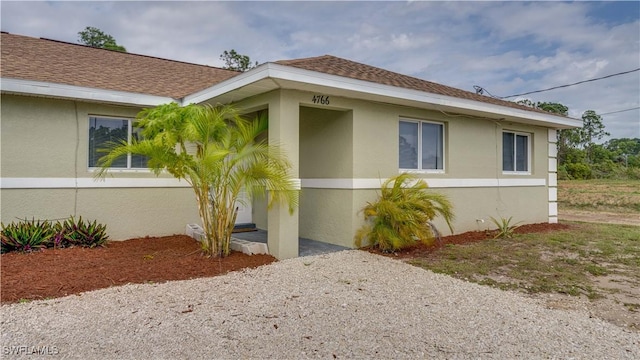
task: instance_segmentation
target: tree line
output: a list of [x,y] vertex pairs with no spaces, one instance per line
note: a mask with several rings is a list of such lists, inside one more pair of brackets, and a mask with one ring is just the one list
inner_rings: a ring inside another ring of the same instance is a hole
[[[581,128],[558,130],[558,178],[562,180],[581,179],[640,179],[640,138],[615,138],[602,143],[597,142],[610,135],[606,130],[601,116],[592,110],[587,110],[582,115],[583,126]],[[522,100],[517,103],[564,116],[568,116],[568,107],[560,103],[548,102],[538,102],[534,103],[529,100]]]

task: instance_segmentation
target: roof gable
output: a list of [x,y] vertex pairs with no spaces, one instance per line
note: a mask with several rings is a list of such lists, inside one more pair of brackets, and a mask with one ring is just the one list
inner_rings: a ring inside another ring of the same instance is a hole
[[167,97],[178,99],[235,76],[238,72],[207,66],[89,47],[83,45],[11,34],[1,33],[1,77],[54,83],[85,87],[136,93]]

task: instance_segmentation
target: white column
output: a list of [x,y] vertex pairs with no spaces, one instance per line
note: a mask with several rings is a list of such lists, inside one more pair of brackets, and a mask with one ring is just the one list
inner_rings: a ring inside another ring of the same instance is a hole
[[549,129],[548,132],[549,151],[548,156],[549,156],[548,165],[548,200],[549,204],[548,223],[558,223],[557,198],[557,130],[553,129]]
[[[269,143],[274,144],[280,144],[292,165],[291,176],[299,180],[299,105],[296,100],[286,97],[286,91],[281,90],[269,104]],[[279,259],[293,258],[298,256],[299,227],[298,214],[297,208],[292,215],[286,205],[274,205],[268,212],[268,243],[269,253]]]

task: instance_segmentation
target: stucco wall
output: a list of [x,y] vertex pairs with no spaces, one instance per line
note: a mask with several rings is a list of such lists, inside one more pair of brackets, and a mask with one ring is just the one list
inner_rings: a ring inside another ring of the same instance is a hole
[[[329,107],[311,103],[314,93],[286,91],[287,102],[298,102],[300,111],[299,140],[300,177],[304,184],[307,179],[324,180],[354,179],[352,185],[324,183],[320,186],[302,186],[299,216],[299,236],[353,247],[353,235],[362,224],[362,214],[358,212],[367,202],[375,200],[377,192],[373,185],[360,186],[357,181],[392,177],[399,173],[398,151],[399,119],[404,118],[440,122],[444,124],[445,131],[444,140],[445,168],[443,173],[422,172],[417,175],[429,182],[444,186],[432,189],[450,196],[457,217],[453,225],[456,233],[473,230],[481,230],[492,227],[490,217],[513,217],[513,221],[523,221],[528,223],[545,222],[549,219],[548,167],[549,161],[548,132],[546,128],[460,115],[332,96]],[[502,133],[503,129],[531,134],[531,174],[523,175],[502,174]],[[487,180],[499,180],[521,182],[534,181],[536,185],[514,186],[503,182],[500,186],[487,185]],[[263,209],[254,206],[254,218],[263,223]],[[444,234],[450,233],[443,221],[436,220],[436,224]],[[473,182],[471,187],[461,187],[460,180]],[[247,101],[255,106],[261,100]]]
[[[136,187],[98,188],[105,184],[94,180],[95,172],[88,168],[89,115],[94,115],[133,118],[140,109],[128,107],[3,94],[1,113],[1,175],[3,179],[29,179],[36,182],[40,188],[1,188],[1,219],[5,224],[21,218],[59,219],[74,215],[106,224],[110,238],[118,240],[147,235],[167,235],[184,232],[186,223],[200,223],[192,190],[187,187],[157,187],[157,177],[148,170],[116,170],[107,175],[107,180],[118,179],[140,179],[150,186],[132,185]],[[56,188],[55,181],[74,184],[76,178],[89,186],[84,188]],[[169,174],[163,174],[161,179],[173,179]]]

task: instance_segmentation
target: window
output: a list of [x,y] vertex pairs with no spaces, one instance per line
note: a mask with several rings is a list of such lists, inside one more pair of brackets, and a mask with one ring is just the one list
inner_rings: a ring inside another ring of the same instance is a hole
[[503,172],[519,172],[528,173],[530,170],[529,160],[530,146],[530,135],[512,132],[503,132]]
[[443,156],[444,148],[443,144],[444,138],[444,125],[439,123],[420,121],[400,121],[399,128],[399,167],[403,169],[443,171]]
[[[121,142],[124,140],[129,142],[133,139],[137,139],[141,138],[140,129],[134,128],[130,119],[102,117],[92,117],[89,118],[89,156],[88,167],[98,167],[98,160],[106,154],[98,150],[105,148],[109,142]],[[112,168],[130,169],[139,168],[147,168],[147,160],[145,156],[128,154],[126,157],[122,157],[113,162]]]

